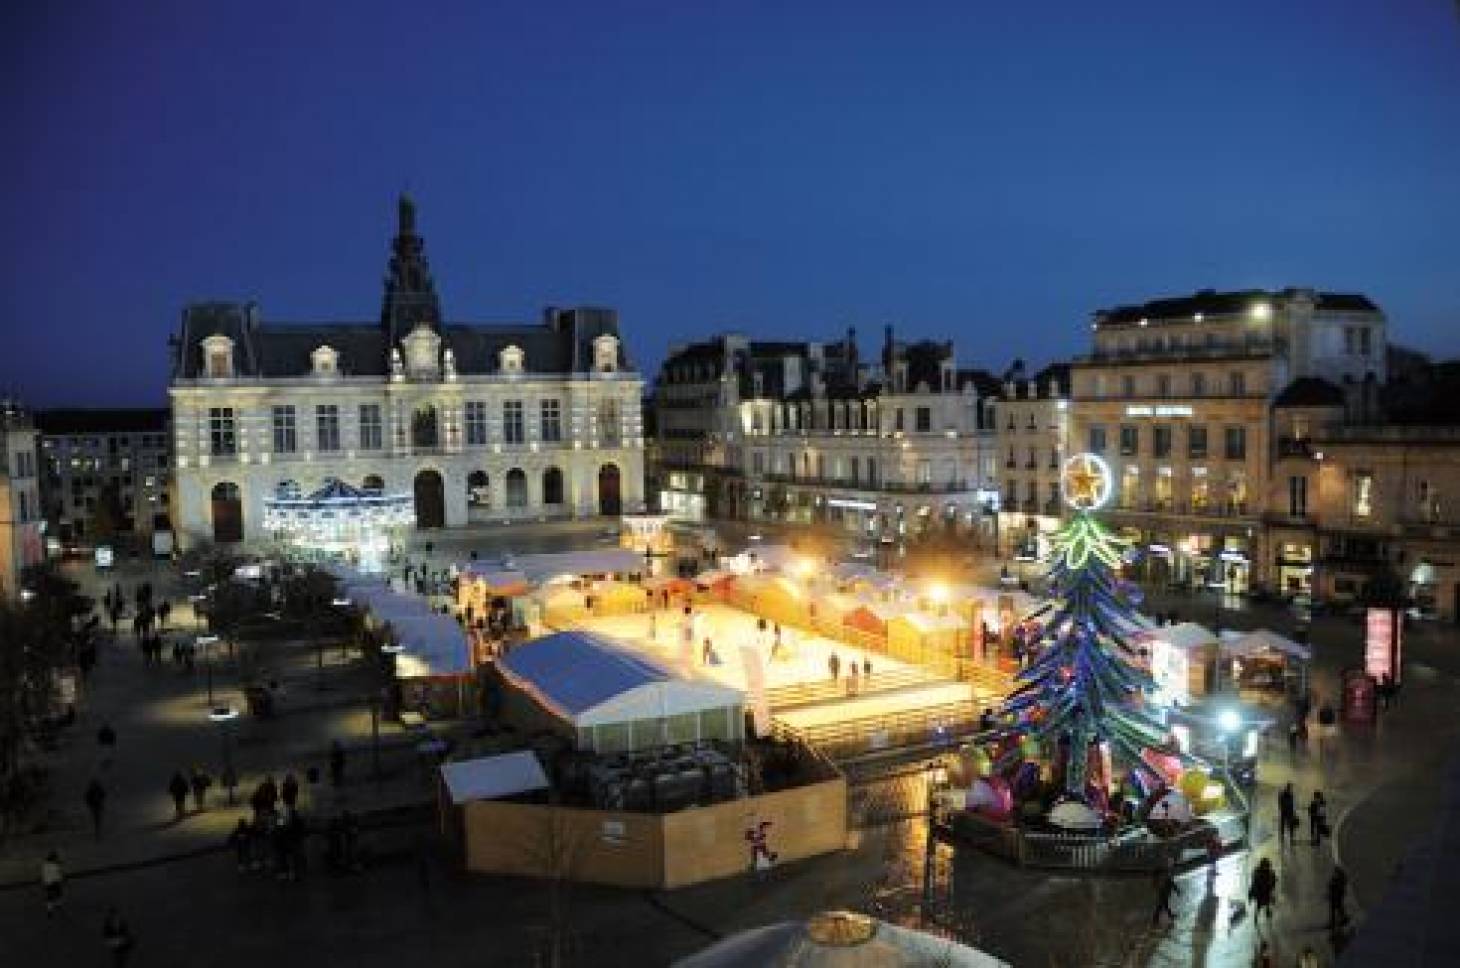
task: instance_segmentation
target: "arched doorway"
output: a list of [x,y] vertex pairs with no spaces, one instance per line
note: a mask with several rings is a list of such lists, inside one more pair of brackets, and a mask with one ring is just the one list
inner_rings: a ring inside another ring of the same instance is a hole
[[237,484],[230,482],[220,482],[213,487],[211,494],[211,513],[213,528],[213,540],[217,543],[238,542],[243,540],[243,510],[240,489]]
[[362,489],[369,492],[381,493],[384,489],[384,483],[381,476],[374,474],[364,476],[362,483]]
[[444,527],[445,521],[444,496],[444,482],[439,472],[429,469],[419,471],[414,480],[414,497],[416,524],[418,528],[437,528]]
[[466,483],[466,497],[468,516],[469,520],[485,520],[491,506],[491,491],[489,475],[485,471],[478,469],[468,475]]
[[543,472],[542,484],[544,505],[556,506],[564,504],[564,489],[563,474],[561,470],[555,467],[550,467]]
[[509,508],[526,508],[528,504],[528,492],[525,472],[519,468],[513,468],[506,474],[506,503]]
[[619,516],[622,511],[621,488],[621,476],[620,471],[616,464],[609,463],[601,466],[598,476],[599,514],[606,516]]

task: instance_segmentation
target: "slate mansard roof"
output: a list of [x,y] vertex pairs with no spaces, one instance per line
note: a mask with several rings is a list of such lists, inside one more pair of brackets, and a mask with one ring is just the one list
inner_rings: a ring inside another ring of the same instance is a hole
[[1189,296],[1156,299],[1137,305],[1126,305],[1097,311],[1093,316],[1100,325],[1138,324],[1142,319],[1155,323],[1166,320],[1187,321],[1200,314],[1213,317],[1239,315],[1247,312],[1257,302],[1283,300],[1306,294],[1313,300],[1315,310],[1321,312],[1339,312],[1380,313],[1379,308],[1363,294],[1321,292],[1287,289],[1280,291],[1249,290],[1228,292],[1203,290]]
[[390,353],[417,324],[427,326],[440,337],[442,350],[451,349],[458,374],[475,375],[499,372],[501,351],[512,345],[522,350],[526,373],[566,375],[592,370],[595,339],[606,334],[618,338],[618,370],[630,370],[615,310],[597,307],[547,308],[540,323],[485,324],[443,321],[439,301],[424,252],[424,241],[416,232],[415,204],[403,196],[400,201],[398,232],[391,246],[380,321],[376,322],[303,323],[263,322],[256,304],[223,301],[195,303],[184,308],[179,335],[173,341],[173,379],[192,380],[204,375],[203,342],[218,334],[232,341],[234,376],[245,379],[304,377],[313,372],[312,352],[325,345],[336,351],[341,375],[385,377],[390,371]]
[[[193,304],[184,311],[181,332],[175,348],[174,373],[175,379],[194,379],[203,376],[203,340],[213,335],[224,335],[233,341],[235,373],[241,378],[307,377],[312,371],[311,352],[325,345],[339,353],[338,364],[342,376],[385,376],[389,371],[389,349],[386,336],[378,323],[291,324],[257,322],[252,305],[232,303]],[[510,345],[518,347],[525,353],[525,369],[531,373],[568,374],[591,370],[594,338],[604,334],[620,337],[617,316],[611,309],[548,310],[551,318],[541,324],[505,324],[445,323],[439,329],[443,349],[451,348],[459,374],[491,374],[499,371],[499,353]],[[627,356],[620,341],[618,368],[629,369]]]

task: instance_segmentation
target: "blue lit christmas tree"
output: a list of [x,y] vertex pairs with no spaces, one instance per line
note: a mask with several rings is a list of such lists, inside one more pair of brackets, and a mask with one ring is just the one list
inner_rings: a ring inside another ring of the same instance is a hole
[[1086,801],[1094,789],[1108,787],[1115,777],[1106,774],[1096,787],[1091,787],[1090,762],[1102,763],[1107,750],[1118,772],[1144,771],[1143,750],[1164,748],[1168,734],[1156,711],[1147,704],[1156,683],[1134,661],[1138,654],[1128,639],[1143,626],[1135,609],[1138,593],[1119,576],[1124,545],[1092,516],[1109,496],[1111,481],[1108,468],[1095,456],[1082,453],[1067,460],[1061,485],[1074,514],[1053,539],[1049,577],[1058,606],[1041,631],[1031,664],[1019,673],[1021,684],[1003,703],[1006,725],[991,738],[1023,742],[1009,745],[997,763],[1005,770],[1038,749],[1054,753],[1057,780],[1061,765],[1065,795]]

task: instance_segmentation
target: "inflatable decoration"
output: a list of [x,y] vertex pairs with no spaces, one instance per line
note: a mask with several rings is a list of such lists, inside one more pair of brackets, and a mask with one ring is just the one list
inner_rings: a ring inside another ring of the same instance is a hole
[[1158,775],[1166,785],[1176,785],[1183,769],[1180,757],[1156,749],[1146,748],[1141,753],[1141,761]]
[[1039,765],[1031,761],[1025,761],[1016,771],[1010,785],[1015,798],[1021,800],[1027,799],[1038,791],[1040,775]]
[[1013,796],[1006,782],[1000,777],[994,777],[977,781],[968,792],[966,803],[968,809],[997,820],[1007,820],[1012,813],[1014,804]]
[[1103,824],[1102,816],[1088,805],[1075,800],[1068,800],[1058,804],[1049,812],[1048,819],[1052,824],[1070,830],[1092,831],[1100,829]]

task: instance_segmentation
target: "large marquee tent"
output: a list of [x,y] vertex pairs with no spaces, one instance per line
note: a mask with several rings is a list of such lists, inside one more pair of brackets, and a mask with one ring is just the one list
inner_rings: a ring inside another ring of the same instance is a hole
[[688,679],[666,667],[603,636],[583,631],[568,631],[546,636],[513,648],[496,666],[508,683],[526,695],[566,730],[571,730],[580,749],[614,752],[653,748],[671,743],[710,739],[737,741],[743,738],[743,692],[708,681]]

